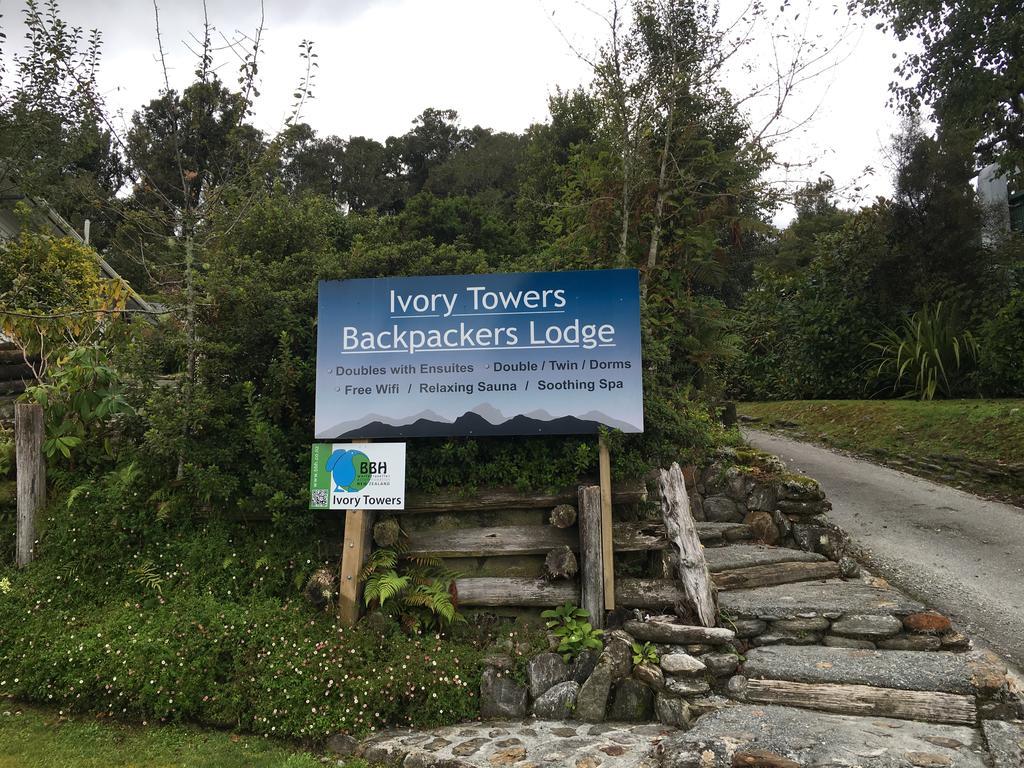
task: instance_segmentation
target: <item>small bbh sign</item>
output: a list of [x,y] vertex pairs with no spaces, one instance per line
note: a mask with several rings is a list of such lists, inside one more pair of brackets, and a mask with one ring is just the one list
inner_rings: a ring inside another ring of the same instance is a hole
[[341,444],[316,444],[312,445],[310,496],[310,509],[353,509],[372,510],[403,509],[405,504],[405,477],[406,455],[404,443],[345,443]]

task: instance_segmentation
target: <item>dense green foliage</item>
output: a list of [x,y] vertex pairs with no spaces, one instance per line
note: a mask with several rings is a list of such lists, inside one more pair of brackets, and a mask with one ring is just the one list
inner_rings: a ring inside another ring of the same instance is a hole
[[893,92],[904,106],[915,114],[922,104],[931,107],[937,121],[950,129],[965,132],[974,140],[981,163],[998,162],[1006,173],[1019,174],[1024,167],[1024,110],[1021,106],[1021,84],[1024,80],[1024,16],[1017,0],[987,0],[983,2],[958,2],[954,0],[854,0],[851,5],[860,6],[867,13],[881,15],[884,28],[892,31],[901,40],[913,40],[916,44],[898,66],[897,73],[903,81],[892,85]]
[[[372,617],[355,629],[339,631],[329,612],[319,612],[300,598],[311,573],[338,565],[320,544],[322,524],[308,509],[308,447],[312,438],[317,285],[326,279],[634,266],[643,273],[645,435],[608,435],[617,477],[639,477],[661,463],[700,461],[728,436],[714,416],[725,364],[737,354],[725,303],[736,298],[750,262],[746,249],[764,226],[769,200],[758,179],[769,158],[714,73],[723,39],[702,4],[638,2],[619,83],[613,61],[604,60],[591,86],[551,97],[551,118],[517,135],[461,126],[454,110],[426,108],[406,133],[384,140],[321,136],[294,116],[280,136],[264,136],[252,126],[254,53],[243,58],[237,91],[205,47],[193,82],[180,91],[164,90],[134,113],[114,155],[130,184],[93,192],[75,211],[94,210],[93,241],[118,271],[163,308],[157,321],[94,322],[88,340],[71,338],[32,394],[52,415],[49,506],[41,523],[35,563],[23,571],[0,570],[0,693],[71,709],[151,721],[190,720],[264,733],[318,739],[338,729],[361,734],[383,726],[445,723],[473,717],[482,656],[496,647],[519,658],[545,639],[502,624],[459,622],[449,574],[378,560],[366,575]],[[546,489],[566,487],[597,471],[596,439],[590,438],[417,440],[409,451],[409,490],[503,485]],[[12,279],[75,296],[83,290],[60,283],[76,277],[44,260],[25,264]],[[75,194],[62,173],[37,174],[38,189],[56,201]],[[580,620],[568,636],[567,653],[600,645],[599,632]],[[87,110],[56,117],[70,126],[102,123],[101,104],[85,94]],[[621,89],[627,87],[635,116],[627,147],[621,142]],[[62,301],[17,291],[43,314],[57,314]],[[63,30],[55,5],[40,25]],[[61,253],[49,240],[39,252],[49,260]],[[95,258],[87,249],[70,249],[78,263]],[[443,636],[420,633],[443,623]]]
[[[1024,237],[1006,232],[999,239],[983,237],[985,222],[970,186],[970,152],[959,137],[942,133],[930,138],[911,120],[893,142],[896,194],[857,211],[841,211],[833,201],[831,183],[810,184],[798,197],[797,218],[774,242],[766,243],[759,255],[753,283],[740,304],[738,320],[745,353],[734,366],[730,382],[734,394],[747,399],[849,398],[893,395],[918,396],[1024,395],[1015,374],[1017,342],[1024,332],[1012,298],[1019,290],[1024,254]],[[936,323],[935,312],[944,307]]]

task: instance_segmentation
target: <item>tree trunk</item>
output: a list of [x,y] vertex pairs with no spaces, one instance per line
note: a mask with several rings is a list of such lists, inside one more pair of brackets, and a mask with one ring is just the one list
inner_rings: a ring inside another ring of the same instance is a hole
[[576,557],[568,546],[563,546],[552,550],[548,553],[545,559],[545,573],[550,580],[559,579],[572,578],[578,571],[578,565]]

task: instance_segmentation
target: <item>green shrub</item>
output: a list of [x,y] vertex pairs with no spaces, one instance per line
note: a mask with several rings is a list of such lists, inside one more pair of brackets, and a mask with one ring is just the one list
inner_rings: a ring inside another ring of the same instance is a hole
[[599,651],[604,647],[601,638],[603,630],[594,628],[588,620],[590,612],[567,603],[560,607],[543,611],[540,616],[546,620],[546,625],[560,641],[557,650],[567,662],[585,651]]
[[1002,396],[1019,397],[1024,396],[1024,290],[1017,290],[1004,305],[979,330],[979,385],[988,396]]
[[932,400],[938,395],[950,397],[963,391],[968,375],[973,371],[978,355],[978,345],[971,332],[960,330],[954,314],[947,305],[940,302],[933,307],[926,307],[905,319],[900,327],[886,329],[882,337],[868,346],[877,353],[874,377],[877,382],[891,387],[891,391],[924,400]]

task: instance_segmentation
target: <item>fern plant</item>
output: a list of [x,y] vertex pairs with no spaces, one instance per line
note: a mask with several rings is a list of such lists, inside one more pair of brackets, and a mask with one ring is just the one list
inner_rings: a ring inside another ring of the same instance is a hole
[[933,400],[936,395],[953,396],[964,378],[977,361],[979,346],[970,331],[959,331],[954,315],[941,301],[931,308],[927,307],[905,319],[898,329],[888,328],[882,337],[868,346],[877,353],[875,375],[876,380],[892,383],[892,392],[904,391],[906,397],[917,397],[922,400]]
[[404,540],[400,539],[394,546],[374,550],[360,574],[360,580],[363,584],[364,603],[368,606],[377,605],[381,610],[395,615],[407,630],[430,630],[466,620],[458,611],[454,582],[459,575],[443,567],[442,560],[432,557],[407,554]]

